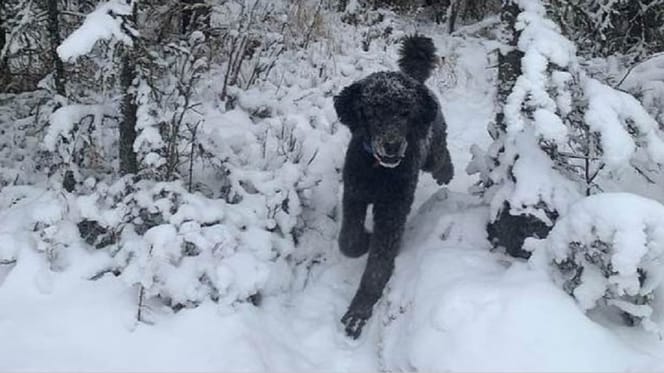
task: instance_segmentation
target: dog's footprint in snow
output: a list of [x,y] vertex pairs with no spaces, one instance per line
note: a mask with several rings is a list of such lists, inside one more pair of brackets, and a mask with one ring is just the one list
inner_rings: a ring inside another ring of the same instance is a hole
[[446,241],[450,236],[454,223],[450,223],[440,235],[440,239],[443,241]]

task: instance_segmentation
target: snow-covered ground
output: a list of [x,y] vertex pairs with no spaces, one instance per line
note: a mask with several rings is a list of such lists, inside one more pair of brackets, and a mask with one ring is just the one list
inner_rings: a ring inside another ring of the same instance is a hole
[[[608,319],[586,316],[571,297],[554,285],[544,271],[491,250],[484,229],[490,210],[466,192],[474,180],[463,171],[470,158],[470,145],[488,146],[487,124],[493,116],[492,44],[462,31],[450,38],[440,29],[428,30],[447,63],[428,83],[439,95],[448,124],[448,141],[457,173],[449,188],[439,188],[427,174],[421,179],[401,253],[387,291],[360,339],[354,342],[345,336],[339,321],[355,291],[366,259],[347,259],[332,249],[315,268],[304,286],[263,298],[259,308],[247,303],[225,307],[209,302],[176,313],[152,304],[149,323],[136,323],[137,290],[109,275],[93,281],[86,280],[106,257],[77,251],[76,245],[69,248],[69,271],[48,271],[42,254],[38,254],[29,235],[20,229],[25,221],[39,220],[33,214],[49,215],[64,197],[55,194],[24,190],[29,197],[16,206],[10,201],[1,201],[5,209],[0,211],[0,253],[19,252],[16,264],[0,266],[0,371],[416,371],[621,371],[664,370],[664,342],[643,330],[624,327]],[[323,154],[343,154],[343,147],[333,140]],[[342,81],[351,81],[368,71],[351,71]],[[394,54],[386,56],[386,67],[394,66]]]

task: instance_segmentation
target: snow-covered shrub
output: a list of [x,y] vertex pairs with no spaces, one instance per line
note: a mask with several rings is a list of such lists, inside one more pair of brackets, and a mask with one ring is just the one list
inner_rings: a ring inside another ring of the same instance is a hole
[[[93,173],[97,175],[110,174],[112,165],[107,161],[114,158],[112,145],[113,131],[117,128],[111,108],[104,105],[93,105],[73,104],[60,107],[50,115],[48,127],[43,138],[42,148],[51,155],[50,168],[52,173],[74,172],[76,180],[84,179]],[[59,176],[64,179],[64,174]]]
[[[96,177],[111,174],[113,170],[113,160],[118,157],[114,149],[116,137],[111,132],[117,129],[118,116],[117,103],[107,97],[118,94],[114,87],[117,82],[117,70],[113,68],[114,56],[121,46],[132,46],[137,33],[130,24],[133,6],[131,2],[116,0],[100,2],[85,18],[83,24],[79,26],[65,38],[57,48],[57,55],[63,61],[71,63],[68,67],[77,71],[76,78],[65,77],[69,86],[68,97],[58,98],[48,119],[49,125],[43,137],[43,147],[52,157],[51,174],[57,173],[67,191],[73,191],[75,183],[92,175]],[[47,80],[39,84],[45,87],[49,84]]]
[[70,211],[69,205],[70,199],[64,194],[53,191],[46,191],[39,187],[24,185],[11,185],[0,189],[0,218],[3,222],[2,231],[0,235],[0,264],[10,264],[21,260],[23,250],[33,249],[40,254],[44,264],[44,271],[63,271],[68,268],[72,258],[71,247],[79,245],[77,226],[69,215]]
[[649,331],[660,331],[652,317],[656,314],[653,304],[664,279],[664,206],[656,201],[628,193],[604,193],[585,198],[571,206],[567,214],[559,219],[546,239],[528,239],[525,248],[535,251],[532,261],[538,265],[548,266],[556,282],[576,299],[581,309],[588,310],[609,306],[614,306],[628,316],[628,320],[635,321]]
[[[318,132],[299,116],[258,119],[255,123],[244,110],[236,109],[223,113],[205,112],[207,120],[200,125],[199,155],[194,164],[194,193],[181,181],[166,182],[121,180],[113,184],[86,182],[77,203],[80,216],[78,224],[81,235],[89,245],[106,250],[114,257],[115,266],[109,269],[130,285],[138,285],[145,297],[158,297],[171,307],[193,306],[208,298],[226,304],[257,299],[256,295],[283,290],[289,287],[295,266],[307,256],[293,256],[301,220],[302,206],[300,196],[320,182],[320,175],[306,176],[306,170],[314,160],[318,143],[313,141],[310,147],[303,144],[304,136]],[[239,104],[248,107],[256,103],[253,96],[240,94]]]
[[36,135],[45,127],[55,102],[46,97],[46,92],[38,91],[19,94],[0,94],[0,190],[9,185],[19,185],[34,184],[39,181],[43,181],[45,176],[50,172],[52,162],[50,155],[40,147],[40,138]]
[[[226,101],[229,108],[233,106],[234,98],[230,88],[246,89],[257,84],[268,77],[280,54],[286,49],[285,31],[298,32],[291,29],[296,22],[289,18],[289,4],[282,1],[268,2],[256,1],[245,5],[228,1],[213,7],[211,22],[212,26],[225,30],[221,43],[216,43],[213,47],[213,54],[215,62],[219,63],[223,76],[221,83],[221,100]],[[303,36],[308,33],[301,33],[297,36]],[[293,6],[298,6],[303,2],[299,2]],[[314,13],[314,20],[318,17]]]
[[613,54],[622,54],[631,55],[637,58],[641,58],[653,52],[661,52],[664,48],[664,7],[661,0],[551,0],[549,8],[552,15],[558,23],[562,25],[566,34],[576,42],[584,52],[606,56]]
[[651,116],[657,120],[660,124],[664,124],[664,53],[660,53],[652,56],[638,64],[631,66],[625,73],[618,87],[631,93],[638,97]]
[[[54,80],[52,75],[54,64],[51,46],[52,38],[55,34],[54,31],[67,31],[79,23],[81,13],[87,13],[96,2],[78,1],[43,1],[21,0],[5,0],[0,3],[0,21],[2,32],[0,32],[0,92],[19,93],[43,88]],[[58,23],[57,30],[53,30],[52,18],[47,16],[50,4],[56,4],[58,15]]]
[[[114,277],[140,293],[139,310],[150,304],[165,304],[173,308],[192,307],[210,299],[224,305],[259,300],[259,296],[301,286],[308,282],[312,268],[335,252],[340,174],[348,131],[338,125],[331,98],[340,88],[370,71],[393,68],[394,61],[384,52],[400,34],[380,35],[370,47],[380,51],[377,58],[357,54],[365,39],[360,33],[343,42],[327,40],[314,28],[305,49],[306,34],[278,30],[293,9],[284,2],[259,2],[251,22],[235,23],[234,18],[216,18],[224,7],[234,8],[237,3],[212,4],[211,29],[180,32],[177,19],[160,28],[162,18],[178,17],[180,11],[161,2],[139,2],[137,22],[125,23],[127,11],[111,12],[104,7],[122,2],[102,2],[92,16],[110,23],[108,32],[74,33],[60,49],[70,68],[81,72],[69,81],[67,101],[44,115],[50,124],[37,131],[30,149],[49,149],[51,169],[75,171],[76,187],[69,193],[42,185],[38,188],[58,200],[58,209],[48,222],[31,222],[24,229],[38,244],[41,257],[49,259],[52,270],[67,271],[74,262],[67,259],[76,245],[76,255],[91,254],[105,259],[82,276],[92,280]],[[138,136],[133,148],[139,155],[140,168],[136,178],[117,178],[118,123],[123,120],[119,107],[126,93],[136,96]],[[226,49],[232,35],[239,44],[244,39],[243,61],[235,83],[228,86],[228,98],[221,99],[222,84],[228,70]],[[131,62],[136,74],[128,90],[117,86],[125,39],[133,43]],[[327,22],[330,32],[340,32],[349,26]],[[388,29],[394,20],[386,18],[375,27]],[[16,120],[0,113],[3,128]],[[4,258],[6,262],[22,261],[15,253]],[[308,7],[315,11],[318,1],[305,1]],[[247,21],[248,12],[238,18]],[[340,48],[348,53],[337,56]],[[170,178],[164,170],[170,166]]]
[[141,174],[157,180],[173,180],[188,174],[191,185],[191,166],[197,156],[195,149],[200,145],[196,135],[198,130],[205,120],[204,116],[196,108],[200,106],[202,98],[199,92],[200,80],[209,69],[208,55],[210,51],[205,35],[195,30],[183,40],[177,40],[155,48],[148,54],[141,57],[142,63],[137,65],[138,85],[136,90],[137,112],[137,137],[133,146],[141,166],[139,168]]
[[89,54],[92,50],[96,43],[102,40],[116,40],[126,45],[130,46],[134,43],[132,37],[136,35],[136,31],[132,28],[128,19],[131,17],[133,8],[133,1],[109,0],[99,4],[94,11],[90,12],[86,17],[82,25],[66,38],[57,49],[57,53],[62,60],[67,61],[74,60],[81,56]]
[[[570,100],[560,83],[562,71],[575,68],[575,49],[573,44],[562,36],[554,23],[545,17],[545,8],[538,2],[520,1],[521,12],[518,16],[515,27],[519,32],[517,48],[524,53],[520,65],[521,75],[517,78],[504,106],[504,129],[494,129],[495,140],[486,156],[477,148],[473,149],[474,161],[469,165],[468,172],[482,172],[480,176],[484,197],[491,204],[491,220],[488,230],[493,240],[514,256],[527,256],[520,248],[524,238],[537,232],[538,236],[545,236],[559,214],[565,211],[568,205],[581,196],[579,188],[556,169],[555,164],[544,149],[548,146],[563,146],[569,133],[560,117],[571,111]],[[514,219],[520,220],[515,225]]]
[[545,237],[559,216],[565,215],[569,205],[582,197],[602,189],[597,177],[603,170],[609,172],[630,166],[635,158],[654,166],[664,163],[664,136],[657,123],[635,98],[587,76],[577,59],[575,45],[560,34],[560,29],[546,15],[545,7],[539,1],[519,1],[521,11],[516,20],[515,29],[519,31],[517,48],[524,53],[520,63],[521,75],[516,79],[503,107],[503,129],[496,124],[491,130],[495,139],[486,155],[477,148],[473,148],[474,158],[467,171],[480,173],[481,192],[491,206],[491,219],[488,230],[492,239],[497,245],[504,246],[511,255],[528,256],[520,247],[527,236]]
[[93,192],[77,198],[73,206],[81,216],[78,225],[81,236],[94,247],[106,250],[113,258],[114,267],[106,269],[115,273],[129,285],[138,285],[147,297],[158,297],[172,307],[194,306],[208,298],[224,304],[246,301],[258,295],[285,289],[289,286],[291,269],[289,263],[294,244],[291,233],[297,212],[297,200],[290,201],[284,196],[275,195],[271,201],[247,198],[237,204],[230,204],[221,199],[211,199],[197,193],[189,193],[180,182],[133,181],[127,177],[111,185],[99,184],[90,186]]
[[[98,177],[109,174],[112,170],[112,164],[117,155],[113,150],[115,136],[111,134],[118,120],[116,107],[111,100],[105,101],[103,96],[112,85],[114,71],[110,71],[108,57],[114,53],[115,45],[129,39],[127,26],[124,21],[129,9],[126,2],[118,1],[102,2],[97,9],[92,11],[81,29],[65,39],[58,50],[62,59],[79,61],[74,65],[67,65],[76,73],[67,75],[67,97],[52,94],[52,78],[47,76],[38,83],[39,91],[8,97],[11,101],[15,100],[11,121],[5,123],[13,125],[2,136],[25,150],[14,149],[14,156],[5,158],[5,166],[21,153],[32,155],[23,159],[22,169],[35,171],[32,176],[53,177],[53,185],[62,185],[70,191],[77,182],[91,175]],[[50,50],[49,43],[38,39],[45,38],[46,30],[42,22],[35,23],[34,12],[44,8],[46,3],[18,1],[11,4],[20,14],[6,26],[17,27],[11,30],[9,43],[4,45],[2,61],[10,60],[9,67],[13,69],[18,67],[16,58],[23,47],[30,51],[29,69],[33,75],[30,79],[43,77],[41,70],[44,59],[48,68],[52,68],[52,55],[46,57],[40,54]],[[76,4],[56,2],[59,6],[62,30],[68,30],[75,23],[81,23],[77,10],[87,10],[89,4]],[[12,183],[21,183],[25,176],[16,175]],[[67,10],[77,14],[75,22],[71,22],[71,15]],[[96,43],[102,46],[93,48]]]
[[[10,265],[21,260],[21,250],[31,250],[15,240],[33,243],[32,248],[40,254],[50,271],[65,271],[69,268],[73,255],[84,255],[79,249],[106,254],[89,274],[89,279],[94,280],[111,273],[129,286],[137,288],[144,300],[138,305],[142,309],[150,298],[177,309],[194,306],[208,299],[226,305],[247,301],[258,302],[263,294],[272,294],[289,288],[294,278],[293,252],[295,248],[294,229],[300,210],[297,196],[287,184],[265,183],[259,195],[255,192],[235,204],[188,192],[181,182],[157,182],[126,177],[110,185],[88,178],[78,190],[76,195],[44,190],[38,187],[9,186],[0,191],[0,209],[5,222],[0,247],[0,264]],[[286,182],[290,175],[280,175],[279,181]]]
[[[83,241],[90,247],[110,253],[115,264],[106,269],[132,285],[137,285],[145,297],[157,297],[173,307],[193,306],[208,298],[228,305],[287,287],[301,263],[306,269],[332,241],[336,228],[335,219],[341,155],[336,148],[323,145],[329,141],[340,146],[345,137],[337,131],[330,95],[339,88],[326,81],[337,67],[321,63],[331,55],[333,46],[311,36],[308,49],[290,51],[286,59],[276,62],[283,46],[283,35],[274,32],[287,15],[285,3],[256,2],[255,11],[228,3],[213,6],[210,23],[227,37],[207,37],[207,30],[173,34],[156,32],[158,20],[172,16],[172,9],[163,4],[142,3],[137,12],[151,11],[154,18],[140,18],[135,30],[123,27],[122,8],[117,19],[106,8],[115,2],[102,3],[86,20],[97,17],[111,23],[107,34],[75,32],[59,49],[64,56],[90,58],[96,48],[107,51],[106,72],[117,73],[115,44],[134,41],[136,78],[130,92],[136,96],[138,136],[133,146],[140,159],[139,180],[113,178],[82,172],[76,178],[83,181],[71,197],[75,200],[66,219],[76,226]],[[99,126],[99,120],[119,106],[113,95],[124,95],[113,82],[103,96],[97,95],[88,100],[100,105],[64,105],[53,117],[44,144],[67,163],[74,158],[89,162],[80,149],[98,146],[97,142],[116,150],[115,133],[115,126]],[[235,46],[236,65],[228,66],[227,42]],[[231,78],[227,85],[230,99],[223,98],[223,77]],[[116,154],[105,154],[106,168],[117,158]],[[170,22],[163,30],[179,32]],[[220,13],[229,12],[233,17],[216,18]],[[298,253],[294,252],[296,242],[303,247]],[[131,33],[132,39],[113,31]],[[280,75],[269,76],[273,67]],[[316,225],[314,234],[305,228]],[[163,37],[165,43],[153,43]]]

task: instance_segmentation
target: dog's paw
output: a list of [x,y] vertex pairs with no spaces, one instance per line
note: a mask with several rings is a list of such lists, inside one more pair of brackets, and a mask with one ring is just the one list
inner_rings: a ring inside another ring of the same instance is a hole
[[439,185],[447,184],[453,179],[454,173],[453,165],[448,161],[448,163],[443,165],[432,172],[433,177]]
[[341,320],[345,327],[345,331],[348,336],[356,340],[361,334],[363,328],[371,315],[371,311],[361,310],[355,310],[351,308],[346,313]]

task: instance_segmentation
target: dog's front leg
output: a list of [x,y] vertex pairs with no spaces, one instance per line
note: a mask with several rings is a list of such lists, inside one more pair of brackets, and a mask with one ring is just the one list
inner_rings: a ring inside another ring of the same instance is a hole
[[385,203],[375,203],[374,208],[374,231],[371,239],[370,248],[367,264],[358,289],[346,313],[341,320],[344,325],[347,335],[355,339],[359,337],[363,327],[372,314],[373,308],[382,295],[384,288],[393,272],[395,258],[399,249],[406,219],[412,201],[412,197]]
[[433,126],[431,139],[428,152],[425,163],[422,169],[426,172],[430,172],[439,185],[448,184],[454,176],[454,169],[447,145],[446,136],[446,132],[444,124],[434,123]]
[[366,217],[368,202],[358,197],[350,190],[344,190],[342,205],[342,222],[338,240],[340,251],[346,256],[354,258],[364,255],[368,251],[370,238],[370,234],[366,230],[364,225]]

